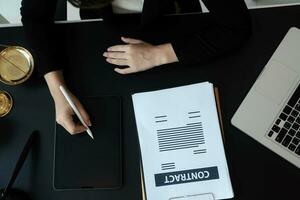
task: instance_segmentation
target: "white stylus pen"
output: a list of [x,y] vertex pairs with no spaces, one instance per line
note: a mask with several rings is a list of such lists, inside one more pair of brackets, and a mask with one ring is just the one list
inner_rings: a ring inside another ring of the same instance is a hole
[[91,131],[87,125],[84,121],[80,113],[75,105],[71,99],[67,92],[64,88],[64,87],[60,85],[60,87],[59,87],[63,95],[66,99],[69,104],[74,112],[77,116],[80,121],[83,125],[84,126],[87,128],[87,132],[92,139],[94,139],[93,135]]

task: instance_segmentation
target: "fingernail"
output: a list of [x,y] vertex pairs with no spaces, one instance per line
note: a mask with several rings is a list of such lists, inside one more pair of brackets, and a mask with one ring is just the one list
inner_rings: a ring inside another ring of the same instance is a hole
[[92,126],[92,124],[90,120],[88,123],[88,126]]
[[106,58],[107,54],[106,51],[105,53],[104,51],[103,56],[105,56]]

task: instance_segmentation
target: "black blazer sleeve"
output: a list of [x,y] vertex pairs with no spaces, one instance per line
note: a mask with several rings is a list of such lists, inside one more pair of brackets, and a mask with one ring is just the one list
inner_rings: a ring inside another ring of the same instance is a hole
[[35,62],[38,66],[38,71],[41,76],[51,71],[61,69],[61,65],[58,60],[59,56],[59,49],[61,45],[57,39],[56,35],[59,33],[55,30],[54,21],[54,17],[56,9],[57,0],[22,0],[21,11],[22,21],[26,37],[29,42],[31,48],[33,52],[35,58]]
[[246,39],[251,35],[251,20],[246,6],[243,0],[202,0],[210,12],[206,14],[202,14],[199,18],[201,20],[194,24],[193,31],[186,34],[177,35],[171,39],[171,42],[175,52],[180,62],[184,64],[199,63],[204,63],[241,46]]
[[[210,13],[203,15],[201,20],[195,24],[195,30],[191,30],[189,34],[181,34],[173,36],[170,40],[177,56],[180,62],[184,64],[197,63],[202,63],[212,59],[238,47],[248,38],[251,32],[251,23],[248,11],[243,0],[203,0]],[[59,57],[61,53],[58,52],[60,45],[57,35],[59,34],[54,25],[54,18],[57,2],[57,0],[23,0],[21,10],[22,20],[27,38],[30,43],[32,49],[34,50],[35,58],[40,74],[43,75],[51,71],[57,70],[62,68]],[[152,0],[144,0],[153,8]],[[149,15],[153,17],[151,12]],[[182,31],[178,31],[180,34]]]

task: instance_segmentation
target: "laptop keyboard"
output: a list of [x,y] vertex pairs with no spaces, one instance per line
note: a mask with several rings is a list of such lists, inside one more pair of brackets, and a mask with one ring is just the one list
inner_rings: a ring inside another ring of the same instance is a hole
[[289,151],[296,155],[300,156],[300,86],[298,86],[298,87],[276,120],[271,129],[268,133],[268,137],[274,139],[276,143],[280,144],[281,145]]

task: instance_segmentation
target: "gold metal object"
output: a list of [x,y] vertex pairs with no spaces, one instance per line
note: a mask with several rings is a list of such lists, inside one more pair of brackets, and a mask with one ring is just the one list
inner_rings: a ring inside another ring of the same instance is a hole
[[6,115],[11,111],[13,104],[13,100],[11,96],[8,92],[4,91],[0,91],[0,117],[4,117]]
[[34,63],[33,58],[30,52],[24,48],[23,47],[15,46],[9,46],[1,51],[0,54],[0,81],[8,85],[16,85],[22,83],[28,79],[31,75],[33,71],[34,67]]

